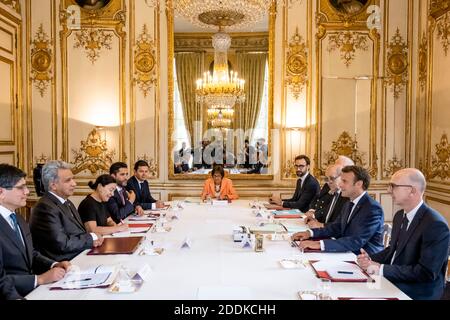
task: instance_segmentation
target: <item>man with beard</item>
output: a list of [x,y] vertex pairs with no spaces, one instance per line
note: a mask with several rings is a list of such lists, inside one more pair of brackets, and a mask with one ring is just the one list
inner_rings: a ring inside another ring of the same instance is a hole
[[297,173],[298,179],[295,192],[292,198],[284,200],[277,196],[273,196],[269,199],[271,204],[285,208],[289,208],[298,209],[302,212],[307,212],[312,201],[316,197],[320,190],[320,186],[318,181],[310,173],[310,159],[305,155],[300,155],[295,158],[294,165]]

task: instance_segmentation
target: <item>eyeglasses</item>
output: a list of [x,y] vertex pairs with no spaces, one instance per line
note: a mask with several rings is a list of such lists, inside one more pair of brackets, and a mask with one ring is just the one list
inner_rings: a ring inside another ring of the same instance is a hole
[[407,187],[414,188],[414,186],[410,185],[402,185],[393,183],[389,183],[388,186],[388,190],[392,190],[399,187]]
[[339,176],[325,176],[324,179],[325,182],[332,182],[339,178]]
[[299,168],[303,168],[307,166],[308,165],[294,165],[294,167]]

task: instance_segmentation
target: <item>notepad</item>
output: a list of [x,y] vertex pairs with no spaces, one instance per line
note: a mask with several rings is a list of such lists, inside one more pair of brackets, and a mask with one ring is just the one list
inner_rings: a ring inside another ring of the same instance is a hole
[[355,282],[353,281],[362,282],[367,281],[370,277],[362,271],[360,267],[356,264],[351,262],[341,261],[332,261],[320,260],[322,261],[312,262],[311,264],[318,274],[327,275],[332,281],[347,282]]
[[263,234],[272,233],[285,233],[287,232],[283,225],[279,224],[272,223],[268,223],[260,226],[250,227],[249,229],[251,233],[265,233]]
[[115,266],[108,266],[101,265],[89,268],[75,271],[70,271],[66,274],[64,278],[50,286],[50,290],[75,290],[93,288],[104,288],[108,287],[112,284],[116,271]]
[[303,213],[300,210],[296,209],[292,209],[290,210],[277,210],[273,211],[273,214],[276,215],[299,215]]

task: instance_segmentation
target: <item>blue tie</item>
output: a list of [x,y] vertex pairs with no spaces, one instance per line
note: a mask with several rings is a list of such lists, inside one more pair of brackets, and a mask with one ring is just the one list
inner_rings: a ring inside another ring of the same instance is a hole
[[11,213],[10,218],[12,220],[14,228],[13,228],[19,241],[23,244],[23,240],[21,235],[20,232],[19,226],[17,222],[17,218],[15,212]]

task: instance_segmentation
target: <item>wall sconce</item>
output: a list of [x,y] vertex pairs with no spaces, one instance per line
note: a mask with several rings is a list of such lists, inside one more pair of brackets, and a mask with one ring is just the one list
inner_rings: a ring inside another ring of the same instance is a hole
[[[101,126],[96,126],[88,135],[86,140],[80,142],[81,146],[78,151],[73,149],[72,150],[74,157],[74,161],[71,163],[75,165],[72,170],[75,175],[85,170],[89,170],[93,175],[100,171],[108,171],[113,162],[113,158],[115,155],[115,150],[109,151],[107,146],[106,135],[106,131]],[[105,132],[103,138],[101,136],[101,131]]]

